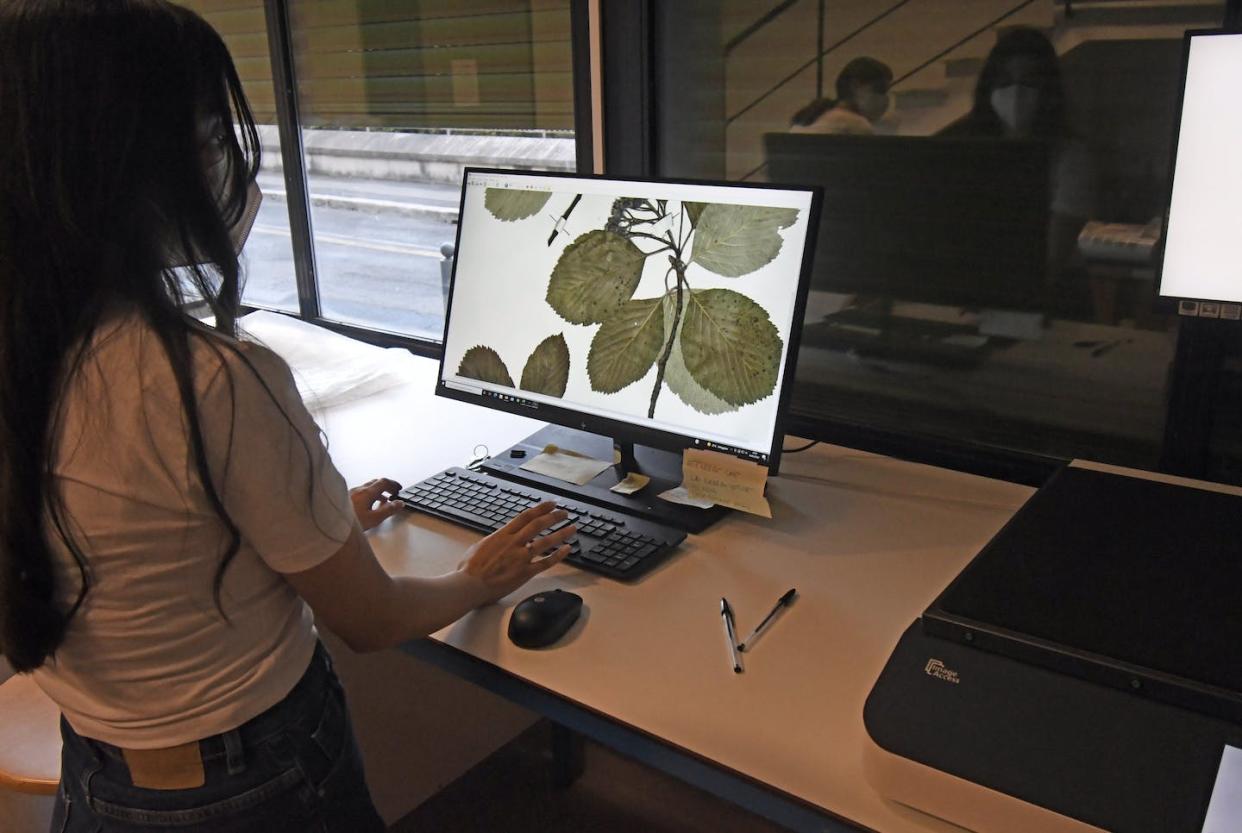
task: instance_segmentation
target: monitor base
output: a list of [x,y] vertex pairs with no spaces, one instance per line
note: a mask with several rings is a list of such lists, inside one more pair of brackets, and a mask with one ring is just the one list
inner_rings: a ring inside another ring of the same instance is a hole
[[[615,443],[612,438],[564,427],[550,425],[483,462],[480,467],[490,474],[512,481],[521,482],[659,523],[665,524],[694,533],[702,532],[730,511],[722,506],[705,510],[661,500],[657,495],[682,484],[682,454],[628,443]],[[597,476],[587,484],[580,486],[523,469],[521,465],[550,444],[597,459],[620,461]],[[631,471],[651,477],[651,482],[635,495],[623,495],[610,490]],[[515,457],[513,451],[525,452]]]

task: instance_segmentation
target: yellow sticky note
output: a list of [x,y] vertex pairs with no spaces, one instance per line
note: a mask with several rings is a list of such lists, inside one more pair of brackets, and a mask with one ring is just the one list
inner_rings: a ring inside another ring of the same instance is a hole
[[771,519],[771,509],[763,493],[766,484],[768,469],[760,464],[717,452],[697,449],[686,449],[683,458],[683,484],[690,497],[709,500],[717,504]]
[[623,480],[611,487],[610,491],[625,495],[636,493],[646,487],[650,481],[650,477],[636,472],[629,472]]

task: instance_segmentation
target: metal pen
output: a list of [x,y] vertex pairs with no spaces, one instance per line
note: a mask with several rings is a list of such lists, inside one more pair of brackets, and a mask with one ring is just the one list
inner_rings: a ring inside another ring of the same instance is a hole
[[734,672],[740,674],[743,670],[740,658],[738,654],[733,615],[732,610],[726,598],[721,598],[721,614],[723,621]]
[[792,588],[783,595],[778,600],[772,609],[767,615],[751,633],[737,648],[741,651],[745,652],[747,643],[751,642],[774,619],[776,615],[792,601],[796,594],[796,589]]

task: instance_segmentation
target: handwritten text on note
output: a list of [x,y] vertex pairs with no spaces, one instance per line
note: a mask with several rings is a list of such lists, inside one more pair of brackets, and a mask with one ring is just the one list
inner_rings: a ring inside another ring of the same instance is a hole
[[709,500],[714,503],[771,519],[771,509],[764,495],[768,471],[767,467],[760,464],[717,452],[697,449],[686,449],[683,459],[683,485],[691,497]]

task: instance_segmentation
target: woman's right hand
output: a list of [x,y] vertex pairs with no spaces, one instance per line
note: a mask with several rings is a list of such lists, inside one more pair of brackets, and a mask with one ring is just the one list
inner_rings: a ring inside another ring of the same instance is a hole
[[517,589],[536,575],[563,560],[570,553],[570,548],[565,542],[577,532],[576,526],[568,525],[544,537],[538,534],[568,517],[566,511],[556,509],[553,502],[547,501],[525,510],[499,530],[484,538],[469,549],[459,569],[480,583],[486,603],[494,602]]

